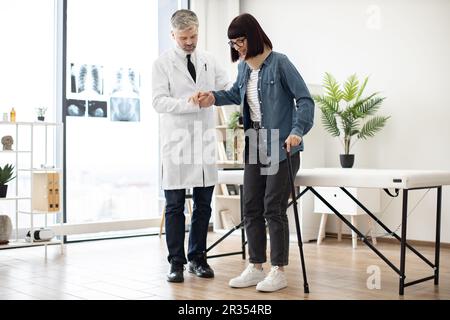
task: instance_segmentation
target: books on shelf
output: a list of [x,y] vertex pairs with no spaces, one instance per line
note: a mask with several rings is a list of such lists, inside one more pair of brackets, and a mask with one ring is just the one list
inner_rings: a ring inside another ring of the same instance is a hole
[[219,124],[222,125],[226,126],[229,124],[232,113],[236,111],[239,111],[239,106],[237,105],[227,105],[218,107],[217,108],[219,120]]
[[226,151],[227,159],[230,160],[235,160],[235,139],[234,130],[229,129],[229,130],[226,131]]
[[228,194],[231,195],[237,195],[239,194],[239,190],[237,185],[229,184],[226,185],[228,192]]
[[229,156],[229,160],[237,161],[239,163],[243,163],[243,157],[245,146],[245,135],[243,129],[238,129],[234,130],[227,130],[226,139],[226,147],[227,155]]
[[222,161],[224,160],[228,160],[227,158],[227,154],[225,148],[224,142],[222,141],[217,141],[217,145],[218,159]]
[[220,184],[220,190],[222,194],[222,195],[229,196],[234,196],[239,195],[239,187],[238,185],[230,184]]
[[222,125],[226,125],[227,123],[224,112],[223,111],[223,107],[217,107],[217,109],[219,120],[219,124]]
[[225,184],[220,184],[220,189],[222,193],[222,195],[229,195],[227,187]]
[[222,226],[225,229],[231,229],[236,226],[236,224],[234,220],[230,209],[224,209],[219,212],[221,218]]

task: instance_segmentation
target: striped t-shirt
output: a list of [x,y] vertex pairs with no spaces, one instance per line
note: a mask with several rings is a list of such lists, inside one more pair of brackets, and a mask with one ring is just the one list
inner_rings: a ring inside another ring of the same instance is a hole
[[247,97],[247,101],[250,108],[250,117],[252,121],[256,122],[256,121],[260,122],[261,120],[261,115],[260,104],[258,94],[258,78],[260,69],[256,70],[252,70],[247,85],[247,89],[246,93]]

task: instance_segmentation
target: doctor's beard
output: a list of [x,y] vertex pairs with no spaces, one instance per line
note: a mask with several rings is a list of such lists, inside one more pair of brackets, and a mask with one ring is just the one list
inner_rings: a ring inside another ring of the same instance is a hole
[[182,50],[186,52],[188,54],[189,54],[193,53],[196,48],[196,45],[191,45],[189,46],[183,46]]

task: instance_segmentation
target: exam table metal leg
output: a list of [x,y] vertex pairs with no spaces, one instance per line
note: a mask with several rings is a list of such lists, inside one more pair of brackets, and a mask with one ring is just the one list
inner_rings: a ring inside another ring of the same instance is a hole
[[400,276],[399,291],[399,295],[403,295],[405,286],[405,269],[406,263],[405,259],[406,255],[406,248],[407,226],[407,217],[408,211],[407,213],[408,201],[408,190],[404,188],[403,193],[402,219],[401,242],[400,265]]
[[434,280],[434,284],[437,285],[439,284],[439,274],[440,252],[440,243],[441,221],[441,215],[442,193],[442,186],[441,186],[437,188],[437,199],[436,220],[436,232],[435,253],[435,265]]

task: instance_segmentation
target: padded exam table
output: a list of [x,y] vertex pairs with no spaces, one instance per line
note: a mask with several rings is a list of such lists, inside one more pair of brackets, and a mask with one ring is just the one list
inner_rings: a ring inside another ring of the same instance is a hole
[[[399,275],[399,294],[403,296],[405,287],[433,279],[435,286],[439,284],[440,231],[441,225],[442,186],[450,184],[450,171],[410,170],[353,169],[335,168],[318,168],[314,169],[300,169],[294,182],[297,187],[304,187],[297,196],[297,200],[306,193],[310,191],[328,207],[368,246]],[[354,226],[326,200],[313,187],[338,187],[390,235],[397,239],[400,243],[400,267],[396,266],[371,243],[367,237]],[[408,243],[406,238],[408,214],[408,195],[410,191],[421,189],[437,189],[436,208],[436,230],[434,263],[429,260]],[[402,222],[400,236],[391,230],[346,189],[347,187],[358,188],[377,188],[382,189],[392,197],[397,197],[402,189]],[[206,253],[237,229],[241,229],[242,243],[242,251],[210,256],[208,258],[237,254],[241,254],[245,260],[245,235],[243,225],[243,170],[219,170],[219,184],[233,184],[240,185],[241,205],[241,223],[228,232],[206,250]],[[407,247],[433,269],[433,275],[412,281],[406,282],[405,268],[406,264],[405,257]]]

